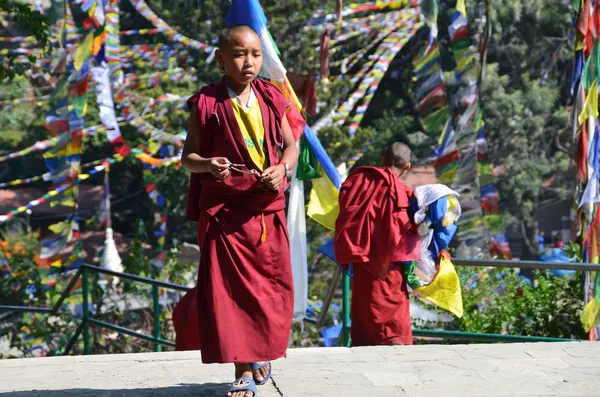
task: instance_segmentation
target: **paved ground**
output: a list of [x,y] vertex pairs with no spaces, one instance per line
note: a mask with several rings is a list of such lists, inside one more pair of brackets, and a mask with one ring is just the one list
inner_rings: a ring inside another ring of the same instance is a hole
[[[259,388],[259,397],[332,397],[476,396],[600,396],[600,343],[562,343],[431,346],[405,346],[343,349],[339,348],[296,349],[289,352],[288,358],[274,363],[273,382]],[[232,370],[231,365],[201,365],[198,352],[121,355],[8,360],[0,360],[0,395],[8,397],[116,396],[133,397],[144,396],[165,397],[169,396],[224,397]]]

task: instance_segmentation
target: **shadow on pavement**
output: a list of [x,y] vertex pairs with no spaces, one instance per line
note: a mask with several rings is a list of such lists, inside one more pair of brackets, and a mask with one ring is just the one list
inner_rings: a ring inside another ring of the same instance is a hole
[[147,388],[127,389],[111,390],[80,388],[56,390],[41,390],[21,391],[0,393],[1,397],[64,397],[78,396],[93,397],[142,397],[146,396],[153,397],[168,397],[172,396],[177,397],[224,397],[230,385],[227,383],[207,383],[203,384],[182,384],[177,386],[173,386],[160,388]]

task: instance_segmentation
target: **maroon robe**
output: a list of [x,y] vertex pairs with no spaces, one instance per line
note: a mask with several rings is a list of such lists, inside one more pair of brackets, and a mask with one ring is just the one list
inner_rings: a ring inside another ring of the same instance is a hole
[[351,329],[352,344],[355,346],[402,344],[412,344],[412,335],[410,317],[410,304],[407,287],[400,262],[420,259],[420,239],[409,216],[409,197],[413,194],[390,168],[358,167],[341,186],[339,198],[340,213],[336,223],[334,246],[336,258],[342,266],[354,265],[351,313],[352,320]]
[[[187,217],[198,222],[198,239],[201,253],[197,285],[195,291],[197,310],[200,345],[203,363],[255,362],[272,360],[285,356],[293,317],[293,285],[288,237],[284,210],[285,200],[282,187],[278,192],[268,192],[261,189],[256,177],[232,170],[226,179],[220,180],[208,173],[191,175],[187,211]],[[200,135],[200,155],[205,158],[225,157],[233,163],[246,165],[247,169],[260,170],[249,155],[235,117],[226,85],[223,80],[219,84],[206,86],[188,101],[188,106],[198,106],[198,131],[188,131]],[[262,114],[268,156],[270,165],[279,163],[278,148],[283,146],[282,119],[288,102],[279,89],[270,83],[257,79],[252,83]],[[193,322],[178,316],[174,320],[176,332],[188,340]],[[181,303],[184,307],[173,314],[190,315],[190,306],[188,299]],[[194,342],[178,342],[178,349],[194,348]]]

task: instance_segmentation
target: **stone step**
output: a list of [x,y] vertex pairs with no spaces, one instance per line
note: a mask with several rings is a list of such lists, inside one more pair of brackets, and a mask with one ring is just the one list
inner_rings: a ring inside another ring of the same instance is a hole
[[[482,344],[470,345],[424,345],[385,347],[341,348],[314,348],[289,350],[287,358],[273,362],[273,380],[259,389],[259,397],[361,397],[444,396],[600,396],[600,343],[581,342],[575,343]],[[224,397],[233,376],[233,365],[203,365],[198,351],[187,352],[175,352],[61,357],[30,359],[0,360],[0,395],[8,397],[117,396],[165,396]]]

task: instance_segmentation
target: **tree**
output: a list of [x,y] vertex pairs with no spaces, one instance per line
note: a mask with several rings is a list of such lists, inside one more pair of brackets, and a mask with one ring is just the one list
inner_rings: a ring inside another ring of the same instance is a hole
[[[571,139],[567,130],[570,81],[573,43],[568,36],[572,29],[568,4],[549,0],[539,0],[524,2],[512,1],[492,1],[491,16],[492,33],[489,44],[488,57],[489,67],[485,77],[482,95],[482,107],[490,153],[497,172],[497,185],[501,199],[501,205],[510,222],[519,226],[525,245],[524,258],[536,258],[539,250],[537,243],[538,227],[536,211],[541,201],[550,198],[566,198],[568,193],[574,190],[574,185],[567,176]],[[481,22],[480,2],[470,1],[469,6],[471,24],[475,25]]]
[[548,85],[542,86],[538,80],[530,80],[528,75],[520,77],[522,90],[511,90],[506,88],[509,80],[508,76],[498,76],[497,72],[498,68],[497,64],[491,64],[488,70],[484,104],[483,108],[492,155],[497,160],[496,167],[499,172],[497,178],[497,185],[501,195],[503,208],[510,218],[519,225],[525,242],[524,258],[536,258],[538,251],[537,237],[538,233],[536,211],[542,200],[551,197],[557,197],[564,199],[573,188],[567,177],[570,161],[568,153],[558,148],[556,140],[565,135],[568,118],[567,110],[559,104],[559,90]]
[[[50,55],[52,48],[50,40],[51,35],[49,19],[36,10],[32,10],[30,5],[19,1],[11,0],[0,0],[0,21],[3,24],[15,24],[22,28],[26,28],[34,37],[42,50],[42,56]],[[27,70],[27,66],[22,63],[15,62],[15,57],[10,52],[0,64],[0,82],[7,78],[12,79],[16,76],[21,75]],[[37,57],[30,55],[28,60],[33,63]]]

